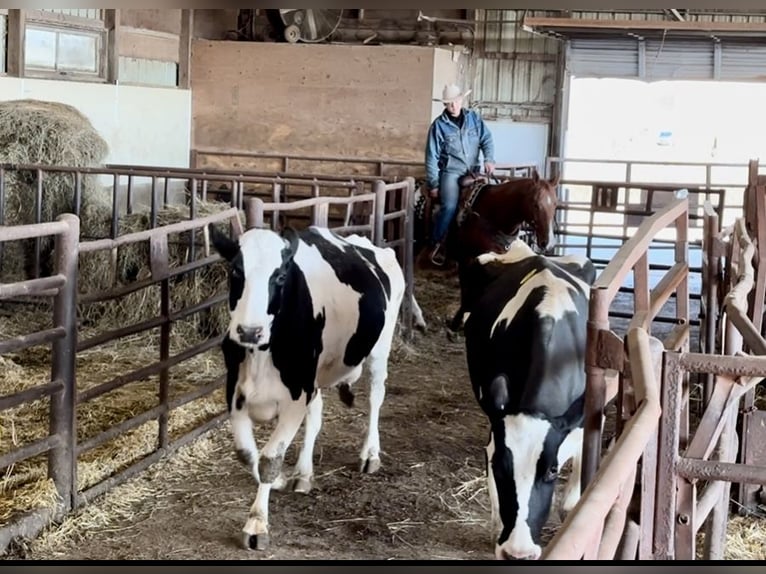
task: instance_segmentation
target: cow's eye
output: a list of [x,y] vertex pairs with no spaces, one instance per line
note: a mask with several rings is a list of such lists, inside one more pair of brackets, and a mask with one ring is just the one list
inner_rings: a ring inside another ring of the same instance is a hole
[[558,475],[558,469],[556,465],[553,465],[547,469],[543,478],[544,482],[553,482],[557,479]]

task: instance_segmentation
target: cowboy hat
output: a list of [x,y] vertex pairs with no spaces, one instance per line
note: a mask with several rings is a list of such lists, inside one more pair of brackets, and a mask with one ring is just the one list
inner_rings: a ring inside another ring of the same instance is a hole
[[467,96],[471,93],[470,89],[463,93],[461,89],[458,85],[453,83],[444,86],[442,95],[442,99],[443,103],[448,103],[456,100],[459,98]]

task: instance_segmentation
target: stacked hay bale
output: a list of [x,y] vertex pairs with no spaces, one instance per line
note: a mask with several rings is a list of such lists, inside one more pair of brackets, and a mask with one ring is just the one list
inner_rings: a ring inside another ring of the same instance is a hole
[[[81,254],[79,262],[80,293],[103,293],[151,278],[150,243],[146,240],[118,247],[115,254],[108,250]],[[84,327],[93,327],[103,330],[137,323],[161,316],[161,302],[160,285],[156,284],[115,299],[81,305],[79,312]],[[170,282],[170,294],[171,312],[197,304],[228,289],[228,274],[225,262],[220,261],[172,278]],[[227,328],[229,317],[228,306],[223,302],[207,310],[190,316],[173,324],[171,335],[189,345],[221,334]],[[171,270],[213,254],[202,229],[197,228],[194,233],[194,258],[191,249],[191,231],[168,236],[168,262]],[[151,229],[150,212],[137,212],[120,217],[120,236]],[[156,227],[169,225],[190,219],[189,205],[169,205],[157,211]],[[202,217],[230,209],[229,203],[197,201],[196,216]],[[240,220],[244,225],[244,217],[240,211]]]
[[[86,116],[70,105],[42,100],[21,99],[0,102],[0,163],[50,165],[73,167],[102,167],[109,150],[106,141],[100,136]],[[33,170],[8,169],[5,174],[5,199],[4,222],[7,226],[35,223],[37,175]],[[111,191],[100,187],[96,176],[85,175],[81,183],[81,229],[84,236],[102,236],[107,231],[111,212]],[[73,212],[75,195],[75,179],[72,173],[47,173],[43,175],[42,221],[53,221],[62,213]],[[31,277],[34,258],[34,241],[27,241],[22,248],[13,244],[7,246],[4,267],[0,272],[0,276],[7,280]],[[54,241],[46,237],[42,242],[42,264],[46,266],[43,274],[50,269],[50,256]]]

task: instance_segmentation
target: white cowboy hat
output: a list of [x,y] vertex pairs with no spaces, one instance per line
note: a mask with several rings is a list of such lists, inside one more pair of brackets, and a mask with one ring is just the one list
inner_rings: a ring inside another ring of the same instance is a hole
[[471,93],[470,89],[463,93],[461,89],[458,85],[453,83],[444,86],[442,95],[442,99],[443,103],[448,103],[453,101],[459,98],[467,96]]

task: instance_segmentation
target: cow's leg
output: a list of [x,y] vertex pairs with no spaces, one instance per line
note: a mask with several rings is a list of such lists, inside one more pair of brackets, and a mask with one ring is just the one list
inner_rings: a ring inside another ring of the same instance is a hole
[[496,544],[496,538],[499,533],[501,527],[501,523],[499,511],[499,501],[497,489],[492,468],[492,459],[495,451],[493,434],[491,432],[489,441],[486,447],[486,474],[488,491],[490,502],[490,528],[492,539],[492,544]]
[[238,388],[237,388],[232,401],[230,413],[230,420],[237,458],[249,469],[257,481],[259,480],[257,463],[258,461],[258,451],[253,431],[252,422],[248,412],[248,407],[244,396]]
[[361,459],[361,472],[368,473],[375,473],[380,467],[379,413],[385,396],[385,384],[388,373],[388,360],[391,347],[392,329],[387,327],[381,334],[381,338],[372,351],[369,358],[370,387],[369,398],[369,425],[366,439],[360,455]]
[[252,549],[265,549],[269,544],[268,521],[268,508],[270,491],[281,479],[284,456],[287,449],[293,440],[306,414],[306,406],[304,394],[296,400],[290,400],[279,409],[277,424],[264,448],[258,461],[259,483],[255,501],[251,507],[248,519],[243,530],[245,547]]
[[565,487],[561,504],[561,513],[563,515],[571,511],[575,506],[579,500],[581,493],[581,476],[582,460],[583,428],[576,428],[569,433],[559,449],[558,458],[559,469],[565,464],[567,460],[572,459],[572,466],[570,474]]
[[312,401],[309,403],[304,424],[304,442],[297,461],[295,469],[296,476],[292,486],[294,492],[308,493],[311,489],[311,482],[313,474],[313,452],[316,439],[320,431],[322,423],[323,398],[320,390],[317,390],[316,394]]
[[419,305],[413,292],[412,299],[412,310],[414,317],[414,323],[415,327],[424,332],[427,327],[422,310]]

